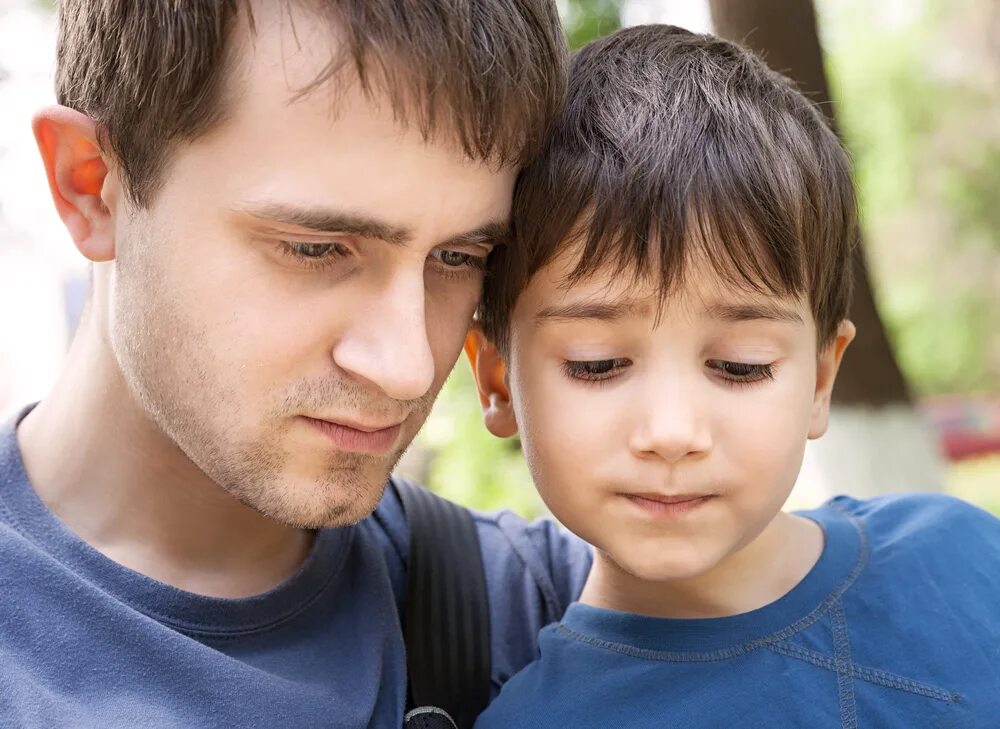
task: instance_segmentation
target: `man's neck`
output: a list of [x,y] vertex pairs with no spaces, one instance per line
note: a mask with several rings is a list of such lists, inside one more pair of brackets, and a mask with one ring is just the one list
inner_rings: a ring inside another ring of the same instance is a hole
[[744,548],[728,556],[706,572],[694,577],[660,582],[643,580],[625,571],[606,554],[595,549],[595,561],[581,598],[582,602],[597,607],[658,617],[691,619],[724,617],[741,614],[766,606],[784,596],[807,575],[822,554],[824,539],[822,528],[810,520],[781,512],[777,515],[757,538]]
[[301,564],[310,549],[314,533],[279,524],[245,506],[207,477],[143,411],[128,389],[107,344],[92,322],[84,322],[69,355],[67,365],[52,394],[23,419],[16,434],[29,478],[41,501],[73,532],[109,558],[133,570],[188,591],[219,597],[242,597],[266,591],[286,580]]

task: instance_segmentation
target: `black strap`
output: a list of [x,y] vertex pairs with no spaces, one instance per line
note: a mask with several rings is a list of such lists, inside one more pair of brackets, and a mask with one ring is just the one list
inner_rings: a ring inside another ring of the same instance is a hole
[[459,729],[470,729],[479,713],[485,709],[490,697],[490,623],[487,590],[477,530],[470,512],[416,484],[393,477],[408,520],[409,552],[403,626],[409,681],[410,707],[433,706],[445,710],[452,718]]

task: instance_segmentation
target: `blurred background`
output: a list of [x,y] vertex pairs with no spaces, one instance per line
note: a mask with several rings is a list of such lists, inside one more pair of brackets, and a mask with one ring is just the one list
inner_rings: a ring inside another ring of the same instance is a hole
[[[936,490],[951,492],[1000,514],[1000,0],[607,0],[560,0],[569,44],[576,47],[624,25],[661,21],[743,42],[758,51],[772,67],[791,77],[827,114],[853,154],[862,210],[865,241],[855,263],[857,290],[852,317],[860,330],[838,381],[830,433],[809,445],[803,469],[788,507],[810,507],[839,492],[864,496],[895,491]],[[45,395],[57,375],[86,295],[86,268],[54,214],[30,129],[30,116],[37,107],[53,101],[54,3],[41,0],[0,0],[0,420]],[[460,360],[423,431],[400,464],[400,470],[461,503],[484,509],[509,508],[530,517],[543,513],[516,440],[495,440],[483,427],[468,365]]]

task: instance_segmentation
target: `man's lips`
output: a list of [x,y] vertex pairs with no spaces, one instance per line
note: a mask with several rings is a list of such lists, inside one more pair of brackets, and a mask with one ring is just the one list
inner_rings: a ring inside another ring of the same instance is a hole
[[628,493],[622,494],[631,502],[646,512],[655,516],[668,517],[678,517],[696,510],[717,496],[713,494],[674,494],[670,495],[653,492],[645,492],[641,493]]
[[307,416],[301,416],[304,421],[327,437],[339,450],[362,453],[382,454],[391,450],[398,440],[401,429],[402,421],[384,426],[314,418]]

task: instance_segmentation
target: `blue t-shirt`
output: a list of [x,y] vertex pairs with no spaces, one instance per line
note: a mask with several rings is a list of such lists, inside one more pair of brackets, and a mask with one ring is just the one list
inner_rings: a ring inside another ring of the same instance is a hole
[[[185,592],[118,565],[72,534],[39,500],[27,478],[12,423],[0,427],[0,727],[173,727],[217,729],[223,727],[400,728],[405,704],[405,659],[399,619],[404,590],[409,535],[396,489],[390,486],[374,515],[354,526],[319,531],[310,555],[294,576],[268,593],[244,599],[218,599]],[[474,515],[482,548],[490,604],[493,691],[536,656],[536,637],[546,615],[560,615],[581,590],[591,560],[588,547],[545,520],[529,524],[510,513]]]
[[716,619],[661,619],[572,604],[561,622],[542,629],[539,659],[510,681],[476,724],[476,729],[549,728],[649,729],[711,727],[934,729],[997,729],[1000,725],[1000,520],[954,498],[937,495],[883,497],[864,502],[840,496],[816,511],[801,513],[822,525],[827,539],[819,562],[795,588],[774,603],[742,615]]

